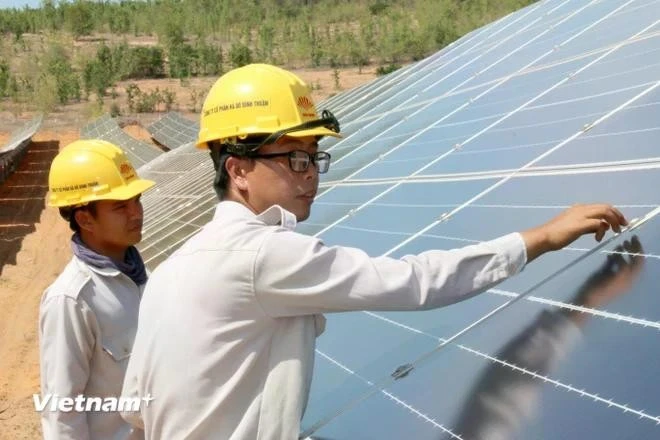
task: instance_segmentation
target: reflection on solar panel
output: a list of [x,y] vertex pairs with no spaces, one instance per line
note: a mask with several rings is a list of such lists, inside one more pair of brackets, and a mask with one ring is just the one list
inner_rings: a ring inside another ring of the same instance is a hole
[[[658,123],[660,112],[660,6],[658,0],[624,1],[542,1],[472,33],[425,60],[325,102],[319,108],[330,108],[342,123],[343,140],[325,139],[320,145],[333,154],[333,166],[325,178],[310,220],[299,225],[299,231],[320,237],[328,244],[361,247],[371,254],[397,257],[430,249],[451,249],[536,226],[574,203],[604,201],[615,204],[630,218],[640,219],[629,229],[598,244],[586,236],[567,248],[541,257],[517,276],[472,299],[441,309],[422,312],[371,312],[329,314],[326,334],[319,339],[310,401],[303,421],[304,435],[320,438],[440,439],[507,438],[660,438],[660,390],[657,385],[657,355],[660,351],[660,251]],[[214,206],[210,161],[200,154],[196,167],[152,193],[144,248],[152,265],[163,259],[211,217]]]
[[4,182],[9,175],[14,171],[25,154],[30,143],[33,135],[38,131],[43,119],[43,115],[39,114],[31,120],[27,122],[13,133],[6,145],[0,148],[0,183]]
[[180,114],[176,112],[170,112],[147,128],[154,140],[170,149],[174,149],[188,143],[196,141],[199,130],[199,125],[196,121],[192,121],[184,117]]
[[21,127],[14,132],[12,134],[6,145],[0,148],[0,153],[6,153],[17,148],[26,141],[30,140],[32,136],[36,133],[41,125],[43,118],[43,114],[39,114],[31,120],[27,122]]
[[162,152],[150,144],[140,141],[132,137],[122,130],[115,119],[107,113],[81,129],[81,138],[86,139],[102,139],[111,142],[124,150],[132,164],[136,167],[146,163],[159,156]]

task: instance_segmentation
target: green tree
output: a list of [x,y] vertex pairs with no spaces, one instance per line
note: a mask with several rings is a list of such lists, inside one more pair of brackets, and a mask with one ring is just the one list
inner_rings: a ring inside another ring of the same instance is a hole
[[63,48],[58,45],[52,45],[46,56],[46,70],[41,79],[42,90],[44,94],[53,87],[57,96],[57,100],[59,104],[65,104],[71,100],[80,100],[81,93],[78,75],[73,70],[69,58]]
[[273,55],[275,44],[275,30],[274,26],[270,23],[264,23],[259,27],[258,32],[258,54],[260,59],[264,61],[271,62],[273,61]]
[[246,65],[252,63],[252,54],[249,48],[245,45],[241,43],[233,43],[230,49],[229,57],[234,67],[241,67]]
[[91,92],[95,92],[100,97],[104,96],[107,88],[113,85],[117,67],[113,63],[112,51],[107,45],[103,44],[97,50],[96,58],[87,62],[84,67],[82,77],[84,90],[87,95]]
[[196,56],[195,67],[193,73],[196,76],[219,76],[222,72],[222,68],[223,58],[222,49],[206,43],[202,40],[197,42],[196,51]]
[[64,17],[69,29],[75,38],[86,35],[90,35],[94,28],[94,24],[92,8],[93,8],[91,3],[83,0],[77,0],[72,4],[64,3],[59,6],[65,8]]
[[9,96],[10,88],[11,76],[9,63],[4,60],[0,60],[0,97],[5,97]]
[[[117,60],[119,64],[120,79],[160,78],[165,76],[164,64],[163,49],[159,47],[138,47],[130,48],[127,46],[117,48],[116,54],[113,52],[113,60]],[[121,55],[122,58],[118,59]]]
[[177,44],[169,47],[169,69],[170,77],[177,78],[185,78],[189,77],[196,61],[197,54],[194,48],[188,44]]

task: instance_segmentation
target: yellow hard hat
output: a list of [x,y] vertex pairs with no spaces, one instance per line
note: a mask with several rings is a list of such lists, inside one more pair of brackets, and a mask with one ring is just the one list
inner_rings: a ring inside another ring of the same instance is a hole
[[99,200],[127,200],[140,194],[153,186],[155,182],[139,178],[135,170],[122,150],[111,143],[101,140],[78,140],[64,147],[53,160],[49,171],[49,206],[56,207],[70,207],[80,205]]
[[208,142],[215,141],[234,143],[236,139],[243,139],[251,135],[275,135],[267,137],[268,141],[261,144],[271,143],[284,134],[295,137],[314,136],[332,136],[339,137],[339,123],[329,111],[324,111],[319,119],[308,87],[300,78],[292,73],[277,67],[265,64],[251,64],[228,72],[217,80],[207,95],[202,109],[197,147],[208,148]]

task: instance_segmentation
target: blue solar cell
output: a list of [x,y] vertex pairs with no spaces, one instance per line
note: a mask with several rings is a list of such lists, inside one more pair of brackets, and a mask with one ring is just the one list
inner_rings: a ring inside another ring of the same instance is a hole
[[606,121],[571,142],[569,146],[556,152],[539,162],[539,166],[550,166],[596,162],[612,162],[636,160],[646,162],[652,162],[658,157],[657,138],[660,131],[656,115],[660,112],[660,93],[656,90],[611,117]]
[[[531,106],[534,98],[540,98],[542,93],[565,78],[568,73],[578,66],[584,65],[586,60],[578,60],[514,78],[485,95],[473,104],[466,105],[470,99],[461,95],[457,95],[441,100],[426,110],[426,118],[432,115],[443,122],[424,128],[416,127],[418,118],[410,118],[396,129],[400,131],[405,130],[412,139],[404,148],[399,147],[382,161],[356,175],[355,178],[366,178],[396,176],[403,176],[417,171],[429,164],[429,157],[435,156],[440,168],[447,152],[459,145],[461,150],[468,152],[473,148],[479,149],[515,146],[528,139],[530,144],[547,141],[549,135],[551,140],[562,138],[556,134],[556,127],[547,127],[547,132],[540,132],[545,126],[540,123],[560,119],[563,114],[554,107],[547,109],[537,107],[537,112],[547,112],[537,116],[530,110],[524,113],[522,109]],[[568,131],[568,124],[560,122],[559,126],[569,135],[576,131]],[[470,171],[470,165],[459,166],[452,171]],[[481,167],[498,168],[487,163],[481,162]],[[524,126],[532,125],[526,132],[518,133]],[[583,127],[578,122],[572,123],[576,130]],[[469,162],[478,162],[472,157],[465,159]],[[398,138],[399,144],[406,139]],[[451,165],[445,172],[451,172]],[[591,120],[587,116],[581,120]],[[528,155],[528,159],[533,159],[532,155]],[[517,166],[524,165],[524,161]],[[530,81],[534,87],[529,86]],[[626,97],[632,95],[631,91]],[[507,126],[513,127],[507,130]]]
[[[652,191],[641,191],[654,181],[656,172],[648,171],[631,174],[613,173],[607,176],[607,184],[603,185],[602,174],[595,174],[520,178],[508,182],[485,196],[478,206],[469,206],[394,253],[395,257],[432,248],[449,249],[468,244],[475,240],[485,240],[515,230],[521,230],[543,222],[564,207],[590,193],[599,186],[612,202],[628,201],[624,211],[630,218],[642,216],[658,203]],[[447,337],[499,306],[508,298],[488,293],[451,307],[422,313],[392,313],[384,316],[403,325],[440,337]],[[374,330],[373,317],[358,314],[353,325],[342,321],[341,315],[331,317],[328,328],[355,333],[360,329],[366,349],[360,351],[360,359],[374,359],[373,363],[379,365],[378,369],[372,364],[351,365],[352,358],[351,349],[337,352],[324,348],[332,343],[319,340],[319,349],[331,352],[334,359],[373,383],[377,381],[368,373],[396,368],[397,363],[402,362],[396,347],[376,343],[380,333]],[[401,199],[380,201],[383,205],[369,215],[367,207],[350,219],[364,219],[367,227],[372,220],[376,230],[388,231],[380,222],[392,216],[385,211],[397,212],[403,223],[409,221],[401,204],[415,205],[414,214],[419,216],[428,211],[438,214],[450,211],[457,206],[464,197],[453,200],[438,200],[435,209],[428,197],[428,186],[425,198],[422,191],[404,191],[412,184],[406,184],[401,191]],[[586,238],[568,249],[546,255],[538,262],[532,264],[519,275],[497,287],[502,290],[521,293],[576,259],[593,246],[593,238]],[[326,414],[338,405],[345,403],[358,396],[364,389],[355,384],[356,378],[347,374],[344,383],[336,386],[334,392],[316,396],[312,414]],[[368,232],[332,235],[333,229],[322,235],[329,243],[359,244],[368,249],[375,249],[374,244],[386,239],[377,239]],[[406,344],[406,352],[410,353],[423,348],[427,342],[420,342],[423,337],[418,334]],[[395,240],[387,241],[390,246],[403,240],[411,232],[404,227],[394,228],[388,224],[390,232],[402,231]],[[654,285],[656,281],[648,279],[643,285]],[[576,270],[578,276],[586,270]],[[336,341],[346,340],[339,335]],[[654,223],[647,226],[653,230]],[[418,204],[427,204],[423,209]]]
[[[391,429],[426,433],[425,421],[436,427],[435,437],[445,429],[458,438],[489,438],[498,432],[505,438],[578,438],[595,435],[599,438],[618,438],[622,432],[643,434],[645,438],[654,438],[659,432],[660,396],[646,392],[656,373],[657,365],[647,361],[647,353],[657,352],[660,347],[658,316],[649,311],[659,309],[660,300],[650,286],[657,285],[659,276],[657,256],[636,257],[636,264],[626,255],[621,263],[598,251],[576,264],[566,263],[567,270],[531,292],[529,296],[513,303],[449,344],[426,355],[410,360],[415,368],[408,375],[397,381],[369,380],[386,386],[384,390],[373,386],[366,402],[352,409],[318,432],[320,438],[347,432],[359,432],[368,437],[379,435],[382,424],[361,424],[368,427],[355,427],[354,421],[381,407],[384,396],[403,408],[381,408],[381,420],[396,420]],[[620,252],[619,245],[636,235],[642,246],[631,251],[646,253],[645,243],[658,243],[660,220],[654,219],[638,229],[624,234],[608,243],[602,250],[606,252]],[[444,337],[435,331],[421,328],[413,322],[403,324],[397,316],[389,320],[392,327],[415,336]],[[589,426],[565,428],[565,422],[579,410],[589,415]],[[604,424],[615,423],[619,426],[604,430],[591,426],[594,421]],[[403,416],[404,407],[422,417],[410,420]],[[335,414],[342,407],[329,407],[324,417]],[[365,395],[357,394],[342,403],[355,402]],[[323,419],[306,418],[308,428]],[[543,412],[525,411],[531,407],[543,407]],[[366,376],[352,374],[354,381]]]
[[352,214],[352,211],[379,193],[381,189],[373,186],[365,186],[363,187],[347,187],[321,188],[312,209],[313,214],[315,219],[322,219],[322,222],[311,220],[298,224],[297,231],[310,235],[314,235],[331,224],[345,216]]
[[[525,375],[465,350],[450,347],[434,361],[412,372],[409,376],[352,407],[314,433],[311,438],[322,440],[349,438],[406,438],[413,435],[415,439],[447,439],[524,438],[591,438],[608,439],[657,437],[660,429],[654,415],[644,413],[641,418],[632,411],[610,405],[608,401],[594,401],[591,395],[582,395]],[[601,365],[590,365],[590,371],[596,371]],[[306,420],[305,427],[315,426]]]
[[438,219],[445,210],[439,210],[431,205],[428,209],[421,208],[417,206],[411,210],[399,205],[414,204],[412,205],[429,204],[429,195],[433,194],[433,203],[444,204],[454,204],[467,199],[477,194],[488,186],[488,181],[475,181],[471,182],[451,182],[416,184],[408,184],[394,188],[390,186],[382,188],[383,196],[378,199],[378,203],[368,204],[356,210],[354,214],[336,226],[323,233],[321,237],[329,243],[355,246],[365,249],[372,255],[378,255],[387,251],[429,224]]
[[[553,62],[563,59],[581,55],[592,51],[608,49],[634,36],[652,26],[656,29],[657,11],[658,5],[654,2],[638,5],[634,2],[624,2],[609,1],[605,2],[599,2],[590,7],[577,17],[579,24],[575,23],[575,28],[581,30],[580,36],[560,48],[547,58],[547,62]],[[574,22],[567,22],[569,25]]]

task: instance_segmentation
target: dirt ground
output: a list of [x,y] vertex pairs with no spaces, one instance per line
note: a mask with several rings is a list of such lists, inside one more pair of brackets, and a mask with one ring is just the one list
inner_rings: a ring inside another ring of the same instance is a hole
[[41,293],[55,278],[65,265],[71,254],[67,243],[69,235],[68,227],[55,210],[44,209],[48,168],[60,145],[65,145],[77,138],[77,131],[63,132],[42,131],[35,135],[26,156],[15,173],[0,186],[0,296],[0,439],[35,439],[41,436],[39,420],[34,410],[32,394],[39,391],[38,343],[37,330],[38,310]]
[[[0,440],[37,439],[41,437],[40,422],[33,403],[33,394],[39,391],[38,337],[37,331],[39,302],[42,292],[57,276],[71,257],[68,240],[71,232],[56,210],[45,207],[47,188],[47,175],[50,164],[57,151],[79,137],[79,129],[93,118],[83,103],[64,107],[46,117],[19,168],[7,181],[0,185]],[[354,87],[375,78],[374,70],[365,69],[361,74],[355,69],[339,71],[339,89],[333,70],[302,70],[297,72],[307,83],[313,85],[315,102],[319,102],[331,95]],[[189,109],[191,84],[183,88],[177,80],[145,80],[138,83],[143,91],[158,87],[175,89],[181,112],[193,120],[197,115]],[[6,143],[12,130],[20,126],[20,121],[30,119],[30,114],[17,115],[10,111],[0,111],[0,147]],[[132,123],[123,128],[132,136],[145,140],[150,140],[145,127],[163,114],[131,116]],[[194,80],[193,88],[208,90],[214,79]]]

